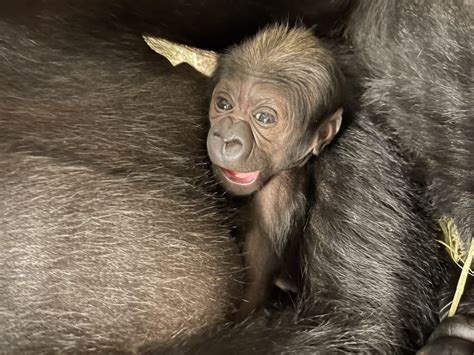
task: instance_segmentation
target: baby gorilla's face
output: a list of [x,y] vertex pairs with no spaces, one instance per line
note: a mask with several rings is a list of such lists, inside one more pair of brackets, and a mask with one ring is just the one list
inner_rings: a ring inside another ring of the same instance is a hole
[[297,158],[295,153],[302,137],[302,129],[297,124],[284,91],[273,85],[262,82],[252,77],[243,79],[239,78],[220,80],[214,90],[209,110],[210,128],[207,140],[207,145],[209,156],[212,162],[215,176],[228,192],[237,195],[248,195],[261,188],[271,177],[290,166]]

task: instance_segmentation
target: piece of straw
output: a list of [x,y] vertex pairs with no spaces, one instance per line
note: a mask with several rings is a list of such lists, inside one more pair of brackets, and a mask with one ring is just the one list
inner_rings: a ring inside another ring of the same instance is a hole
[[155,37],[150,35],[144,34],[143,37],[145,41],[152,50],[165,57],[174,66],[178,65],[182,63],[186,63],[190,65],[199,72],[206,76],[211,77],[217,66],[218,54],[215,52],[201,49],[169,41],[163,38]]
[[474,254],[474,244],[471,236],[469,251],[467,249],[464,245],[453,219],[448,217],[443,217],[439,222],[444,237],[444,241],[438,241],[445,247],[453,261],[462,269],[457,285],[453,300],[448,313],[448,317],[452,317],[456,313],[462,296],[464,291],[468,276],[473,274],[471,267]]
[[474,253],[474,244],[471,237],[470,247],[468,255],[464,263],[459,280],[457,284],[456,290],[450,309],[448,313],[448,317],[454,316],[456,312],[459,305],[460,300],[464,291],[467,280],[472,262],[473,257]]

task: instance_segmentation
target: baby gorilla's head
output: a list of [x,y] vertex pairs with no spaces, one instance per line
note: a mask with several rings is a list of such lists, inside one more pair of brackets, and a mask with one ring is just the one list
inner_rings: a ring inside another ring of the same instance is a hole
[[226,190],[235,195],[248,195],[258,190],[274,176],[285,170],[303,164],[312,153],[316,155],[336,136],[341,123],[344,80],[331,54],[309,30],[300,27],[290,28],[286,25],[274,25],[260,32],[253,38],[231,49],[219,59],[219,65],[214,78],[215,84],[209,109],[210,128],[207,140],[208,153],[213,164],[214,173]]

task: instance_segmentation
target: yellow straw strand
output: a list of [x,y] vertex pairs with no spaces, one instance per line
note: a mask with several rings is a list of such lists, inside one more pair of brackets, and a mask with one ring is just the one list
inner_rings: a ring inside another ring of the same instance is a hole
[[474,244],[471,238],[469,251],[467,257],[464,262],[464,266],[463,266],[459,280],[457,285],[456,290],[450,309],[448,313],[448,317],[452,317],[456,312],[466,284],[467,279],[471,265],[474,254]]

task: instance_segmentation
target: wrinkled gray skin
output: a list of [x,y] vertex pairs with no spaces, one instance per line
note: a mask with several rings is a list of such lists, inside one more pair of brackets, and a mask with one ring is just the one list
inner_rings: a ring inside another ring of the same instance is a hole
[[[300,253],[305,289],[296,307],[274,315],[273,323],[258,315],[237,327],[223,325],[241,294],[240,272],[242,268],[234,242],[228,236],[234,225],[235,208],[218,194],[210,173],[205,148],[208,82],[187,67],[172,68],[147,48],[140,37],[141,27],[127,28],[123,19],[90,10],[87,17],[73,11],[31,19],[0,12],[0,350],[19,353],[107,351],[134,352],[142,345],[145,349],[195,353],[248,353],[280,352],[309,353],[333,351],[385,353],[411,352],[422,347],[438,322],[440,291],[444,303],[450,296],[444,254],[436,242],[435,219],[442,214],[454,215],[465,237],[472,229],[472,148],[472,127],[469,123],[470,47],[466,47],[468,12],[464,9],[451,10],[447,3],[414,7],[408,1],[359,9],[350,20],[343,40],[357,49],[340,63],[365,80],[352,80],[359,90],[361,107],[353,107],[354,117],[336,142],[322,155],[314,172],[316,202]],[[463,312],[473,312],[472,286],[468,285]],[[206,337],[200,336],[216,326],[220,329]],[[24,12],[37,11],[25,6]]]

